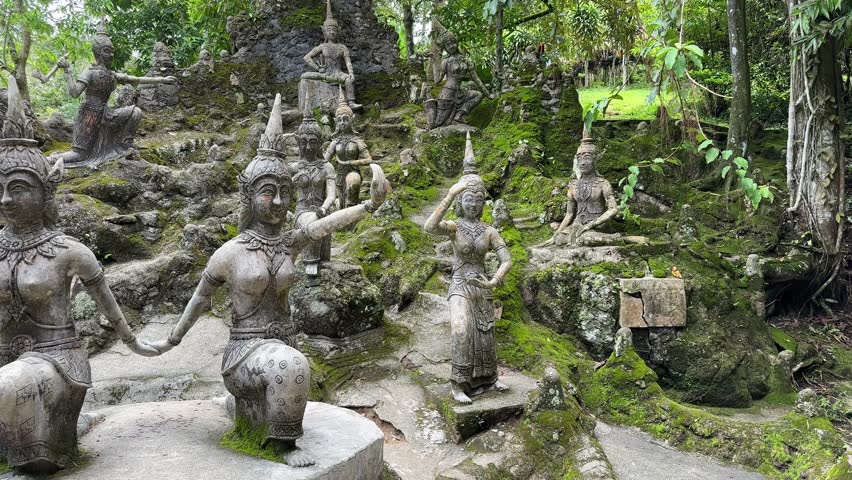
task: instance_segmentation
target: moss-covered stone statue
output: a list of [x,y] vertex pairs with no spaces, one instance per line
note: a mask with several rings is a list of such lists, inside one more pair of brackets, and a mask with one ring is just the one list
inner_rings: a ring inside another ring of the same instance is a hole
[[226,388],[235,398],[236,422],[265,434],[266,443],[272,442],[291,466],[302,467],[314,464],[314,460],[298,448],[295,443],[303,434],[302,423],[311,382],[311,372],[307,358],[296,349],[293,337],[296,332],[290,318],[288,293],[295,280],[294,260],[309,244],[364,218],[384,201],[387,189],[384,173],[378,165],[371,165],[373,176],[370,199],[361,204],[337,211],[293,230],[283,231],[294,186],[290,170],[283,160],[284,144],[279,95],[276,99],[267,128],[261,139],[257,155],[238,177],[242,204],[239,223],[239,235],[222,246],[210,258],[192,298],[168,339],[154,345],[159,351],[166,351],[178,344],[207,308],[219,287],[227,285],[230,291],[233,324],[228,344],[223,355],[222,372]]
[[33,135],[31,122],[25,117],[15,80],[9,77],[9,105],[0,140],[0,208],[5,226],[0,233],[0,460],[20,470],[39,472],[52,472],[68,466],[77,454],[77,423],[86,393],[92,382],[87,352],[71,321],[72,285],[79,279],[122,340],[137,354],[151,356],[159,354],[154,348],[135,339],[105,280],[103,270],[92,252],[79,242],[56,229],[57,211],[55,192],[63,172],[63,162],[60,158],[53,166],[40,151]]
[[359,167],[368,165],[374,161],[365,142],[354,128],[354,113],[346,102],[341,92],[340,103],[335,116],[335,128],[331,142],[326,151],[324,157],[325,161],[330,163],[336,156],[336,182],[338,205],[343,208],[358,204],[362,179]]
[[[463,404],[472,403],[471,397],[491,389],[504,390],[508,387],[498,381],[495,341],[495,313],[491,292],[501,282],[512,266],[512,260],[507,246],[495,228],[481,221],[483,209],[487,192],[482,178],[476,173],[475,160],[468,132],[463,175],[459,182],[455,184],[426,222],[424,228],[427,232],[445,235],[450,238],[454,253],[454,262],[450,287],[448,292],[451,333],[451,351],[452,363],[451,380],[454,399]],[[500,264],[492,279],[486,276],[485,255],[492,250],[497,254]],[[443,221],[444,217],[455,199],[460,196],[460,218],[456,221]]]
[[142,111],[134,105],[113,108],[108,105],[110,96],[116,89],[117,84],[145,84],[176,83],[177,79],[173,76],[161,77],[137,77],[117,72],[111,70],[114,53],[114,48],[104,23],[100,22],[96,35],[92,42],[95,64],[90,66],[76,80],[71,72],[70,64],[63,58],[56,64],[64,70],[70,96],[77,98],[85,92],[85,97],[79,108],[74,125],[72,151],[61,155],[68,167],[88,165],[93,166],[127,155],[133,148],[133,138],[142,116]]
[[346,101],[352,109],[361,108],[359,104],[355,103],[354,87],[355,77],[353,66],[348,48],[338,41],[339,31],[339,25],[332,12],[330,0],[327,0],[327,8],[326,19],[323,25],[323,32],[325,36],[325,42],[314,48],[304,56],[304,60],[309,70],[301,75],[302,81],[299,88],[299,105],[303,110],[306,106],[311,109],[318,107],[323,108],[330,113],[337,96],[338,85],[344,89]]
[[[460,52],[457,39],[451,32],[445,32],[441,40],[442,47],[449,56],[443,60],[438,78],[434,78],[436,83],[446,80],[437,99],[431,98],[424,102],[428,125],[430,129],[449,125],[453,123],[467,123],[466,117],[482,100],[484,96],[489,94],[487,88],[478,76],[472,62]],[[467,79],[481,90],[472,89],[465,85]]]
[[606,233],[595,230],[605,225],[617,215],[619,209],[617,200],[609,181],[599,175],[597,171],[597,150],[592,137],[583,138],[574,158],[574,167],[575,177],[568,186],[566,214],[553,237],[540,246],[546,246],[554,244],[564,246],[590,246],[613,245],[628,243],[647,243],[648,238],[635,236],[626,236],[616,233]]

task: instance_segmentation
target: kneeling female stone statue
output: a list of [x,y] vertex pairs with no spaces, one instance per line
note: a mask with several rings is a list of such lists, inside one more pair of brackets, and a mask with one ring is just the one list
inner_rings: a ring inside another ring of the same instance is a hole
[[25,117],[14,78],[9,78],[9,106],[0,141],[0,208],[5,226],[0,233],[0,458],[5,457],[10,466],[29,471],[50,472],[65,467],[77,454],[77,422],[87,390],[91,385],[91,374],[86,350],[76,333],[70,314],[72,284],[77,277],[88,290],[104,315],[132,351],[152,357],[157,351],[135,339],[104,278],[103,272],[93,253],[82,244],[56,230],[57,212],[55,191],[62,174],[63,160],[51,165],[32,139],[32,126]]
[[237,418],[265,431],[267,442],[275,442],[289,465],[297,467],[312,465],[315,461],[296,447],[296,440],[303,435],[302,422],[308,398],[311,374],[307,359],[296,349],[293,337],[296,332],[290,320],[288,293],[295,279],[294,260],[306,246],[339,229],[363,219],[383,202],[387,189],[384,173],[377,165],[372,165],[371,199],[362,204],[337,211],[294,230],[283,231],[293,187],[290,170],[283,160],[283,134],[279,95],[276,99],[265,134],[261,138],[257,155],[239,176],[242,207],[238,236],[219,248],[212,256],[203,273],[201,281],[178,323],[167,340],[156,344],[156,349],[165,351],[177,345],[207,307],[216,290],[227,283],[233,307],[231,335],[223,357],[222,372],[226,387],[235,398]]

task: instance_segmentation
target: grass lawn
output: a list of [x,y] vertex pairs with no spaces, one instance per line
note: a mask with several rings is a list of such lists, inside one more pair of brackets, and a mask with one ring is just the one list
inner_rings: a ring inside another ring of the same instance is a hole
[[[605,119],[634,119],[649,120],[655,118],[657,107],[657,103],[650,105],[646,104],[646,100],[650,92],[650,87],[644,86],[632,86],[620,91],[621,100],[615,100],[611,101],[607,110]],[[612,87],[595,87],[593,88],[584,88],[578,89],[579,99],[584,111],[594,102],[599,99],[610,95]]]

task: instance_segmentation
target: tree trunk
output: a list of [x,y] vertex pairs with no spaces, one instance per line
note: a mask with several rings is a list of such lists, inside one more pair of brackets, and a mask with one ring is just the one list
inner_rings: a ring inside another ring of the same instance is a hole
[[[30,103],[30,95],[28,83],[27,68],[27,64],[30,53],[32,40],[32,34],[29,28],[24,21],[21,27],[21,44],[20,48],[13,51],[12,54],[15,65],[13,74],[15,78],[21,97],[26,102]],[[22,17],[27,13],[23,0],[15,0],[15,8]]]
[[500,92],[502,88],[504,53],[503,31],[504,27],[503,22],[504,18],[504,6],[503,2],[498,2],[495,18],[495,52],[496,68],[495,73],[496,87],[496,91]]
[[741,156],[745,157],[748,152],[749,133],[751,120],[751,102],[750,71],[747,46],[747,37],[745,16],[746,0],[727,0],[727,12],[731,65],[733,81],[733,97],[731,101],[727,147],[733,151],[733,157]]
[[[806,57],[800,51],[791,56],[791,84],[788,124],[787,159],[787,182],[790,195],[790,209],[800,233],[810,232],[815,246],[825,253],[830,260],[838,261],[842,236],[842,216],[845,202],[844,165],[844,149],[841,138],[843,127],[842,82],[837,41],[829,35],[814,56]],[[788,0],[792,20],[792,8],[806,0]],[[796,41],[799,32],[792,31],[791,41]]]
[[628,50],[624,48],[622,56],[622,85],[627,86],[630,80],[629,76],[628,67]]
[[415,46],[413,28],[414,30],[414,17],[410,1],[408,2],[403,2],[402,6],[403,12],[403,20],[405,36],[405,42],[407,53],[407,57],[410,58],[416,53]]
[[591,84],[590,81],[590,74],[589,63],[590,63],[588,59],[587,58],[584,62],[584,87],[589,88]]

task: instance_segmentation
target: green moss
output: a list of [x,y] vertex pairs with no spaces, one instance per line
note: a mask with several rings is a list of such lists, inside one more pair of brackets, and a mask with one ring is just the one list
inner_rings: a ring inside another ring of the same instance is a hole
[[838,461],[836,465],[829,470],[823,478],[826,480],[852,480],[852,455],[843,455]]
[[532,414],[523,419],[518,429],[518,434],[524,446],[523,459],[524,463],[531,466],[537,477],[542,478],[559,479],[582,478],[574,466],[572,456],[564,453],[574,451],[577,447],[577,435],[582,434],[591,425],[584,425],[584,418],[580,412],[579,407],[575,404],[563,411],[546,411]]
[[297,8],[291,12],[281,17],[279,21],[282,30],[290,30],[296,28],[318,28],[322,26],[324,20],[325,12],[322,4],[303,2],[308,4]]
[[246,418],[236,417],[234,428],[225,434],[220,442],[222,446],[241,453],[260,458],[280,463],[285,463],[280,453],[276,452],[275,445],[271,442],[267,443],[267,426],[253,427]]
[[12,471],[12,468],[4,461],[0,461],[0,474],[8,473],[8,472]]
[[781,330],[775,327],[769,327],[770,334],[775,344],[783,350],[789,350],[796,353],[797,347],[797,343],[793,337],[785,333]]

